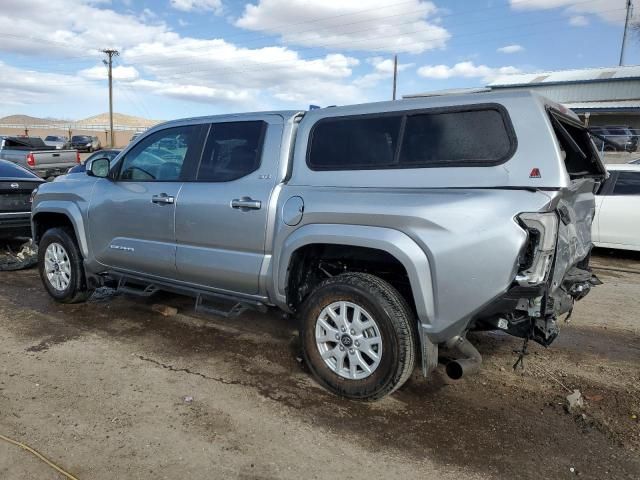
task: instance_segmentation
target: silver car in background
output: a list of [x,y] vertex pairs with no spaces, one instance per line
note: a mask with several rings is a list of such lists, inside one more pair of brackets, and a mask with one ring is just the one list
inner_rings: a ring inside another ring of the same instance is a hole
[[45,145],[56,149],[67,149],[70,145],[68,137],[64,136],[49,135],[45,137],[44,142]]

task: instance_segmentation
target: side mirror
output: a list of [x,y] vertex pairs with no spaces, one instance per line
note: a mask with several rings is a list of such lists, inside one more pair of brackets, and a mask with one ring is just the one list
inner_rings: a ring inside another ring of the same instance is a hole
[[110,159],[102,157],[92,160],[86,169],[87,175],[101,178],[105,178],[108,176],[110,169]]

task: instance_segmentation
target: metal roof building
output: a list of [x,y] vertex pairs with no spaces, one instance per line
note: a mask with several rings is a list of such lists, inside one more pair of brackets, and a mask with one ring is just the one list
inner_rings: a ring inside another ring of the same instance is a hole
[[591,125],[625,125],[640,129],[640,66],[624,66],[619,67],[582,69],[507,75],[500,76],[487,86],[493,90],[516,90],[527,89],[543,95],[572,109]]

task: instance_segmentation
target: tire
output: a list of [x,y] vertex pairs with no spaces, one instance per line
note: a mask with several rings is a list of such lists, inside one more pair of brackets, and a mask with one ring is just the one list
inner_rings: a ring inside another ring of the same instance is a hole
[[[88,289],[83,265],[82,257],[73,233],[69,228],[51,228],[44,233],[39,244],[38,253],[38,266],[41,279],[46,290],[55,300],[61,303],[79,303],[88,299],[94,291]],[[48,267],[55,267],[60,274],[49,276]],[[56,278],[60,279],[60,283],[56,283]],[[55,262],[52,264],[55,256]]]
[[93,147],[89,147],[88,149],[88,153],[93,153],[94,151]]
[[[361,400],[377,400],[391,393],[403,385],[413,372],[416,359],[416,338],[414,316],[405,300],[394,287],[376,276],[364,273],[345,273],[328,279],[320,283],[304,302],[300,311],[300,335],[305,361],[318,382],[333,393],[350,399]],[[357,327],[354,321],[356,307],[360,308],[361,327]],[[346,331],[342,330],[342,316],[343,307],[347,317]],[[377,355],[368,356],[366,352],[368,343],[369,351]],[[363,362],[367,364],[369,373],[362,366]]]

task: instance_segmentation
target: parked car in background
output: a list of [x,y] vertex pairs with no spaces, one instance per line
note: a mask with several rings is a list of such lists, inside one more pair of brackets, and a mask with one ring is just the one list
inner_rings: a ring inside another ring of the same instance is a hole
[[319,383],[335,393],[354,399],[376,399],[395,391],[410,377],[417,362],[426,376],[437,366],[440,347],[451,360],[445,370],[454,379],[479,370],[482,356],[465,337],[469,329],[498,330],[548,346],[559,335],[557,320],[598,283],[589,268],[594,189],[607,173],[579,117],[563,107],[528,91],[444,96],[311,110],[257,113],[184,119],[157,125],[127,147],[113,162],[99,158],[89,162],[84,180],[61,178],[40,188],[34,200],[32,219],[44,289],[59,303],[83,302],[106,280],[125,292],[147,295],[163,289],[195,296],[197,309],[232,317],[249,308],[262,311],[273,305],[298,317],[302,348],[307,365]]
[[77,149],[78,151],[85,152],[93,152],[102,148],[101,143],[97,136],[79,135],[71,137],[71,148]]
[[606,165],[610,175],[604,182],[596,196],[596,211],[593,226],[593,241],[596,246],[610,248],[628,250],[640,250],[640,165],[621,164],[619,165]]
[[43,178],[49,178],[66,173],[70,167],[77,165],[80,161],[80,156],[77,150],[66,149],[66,150],[51,149],[51,147],[45,145],[41,138],[33,137],[7,137],[4,140],[0,149],[0,159],[8,160],[28,169]]
[[599,151],[612,152],[637,152],[639,139],[634,129],[627,126],[593,126],[589,129],[594,135],[593,139]]
[[85,161],[80,164],[70,168],[67,173],[69,174],[76,173],[84,173],[86,170],[86,164],[97,158],[106,158],[110,161],[114,159],[123,149],[103,149],[90,155]]
[[32,192],[45,181],[28,170],[13,163],[5,160],[0,160],[0,238],[31,237],[31,198]]
[[44,142],[47,146],[58,149],[64,149],[69,148],[70,143],[66,136],[55,136],[51,135],[45,137]]

